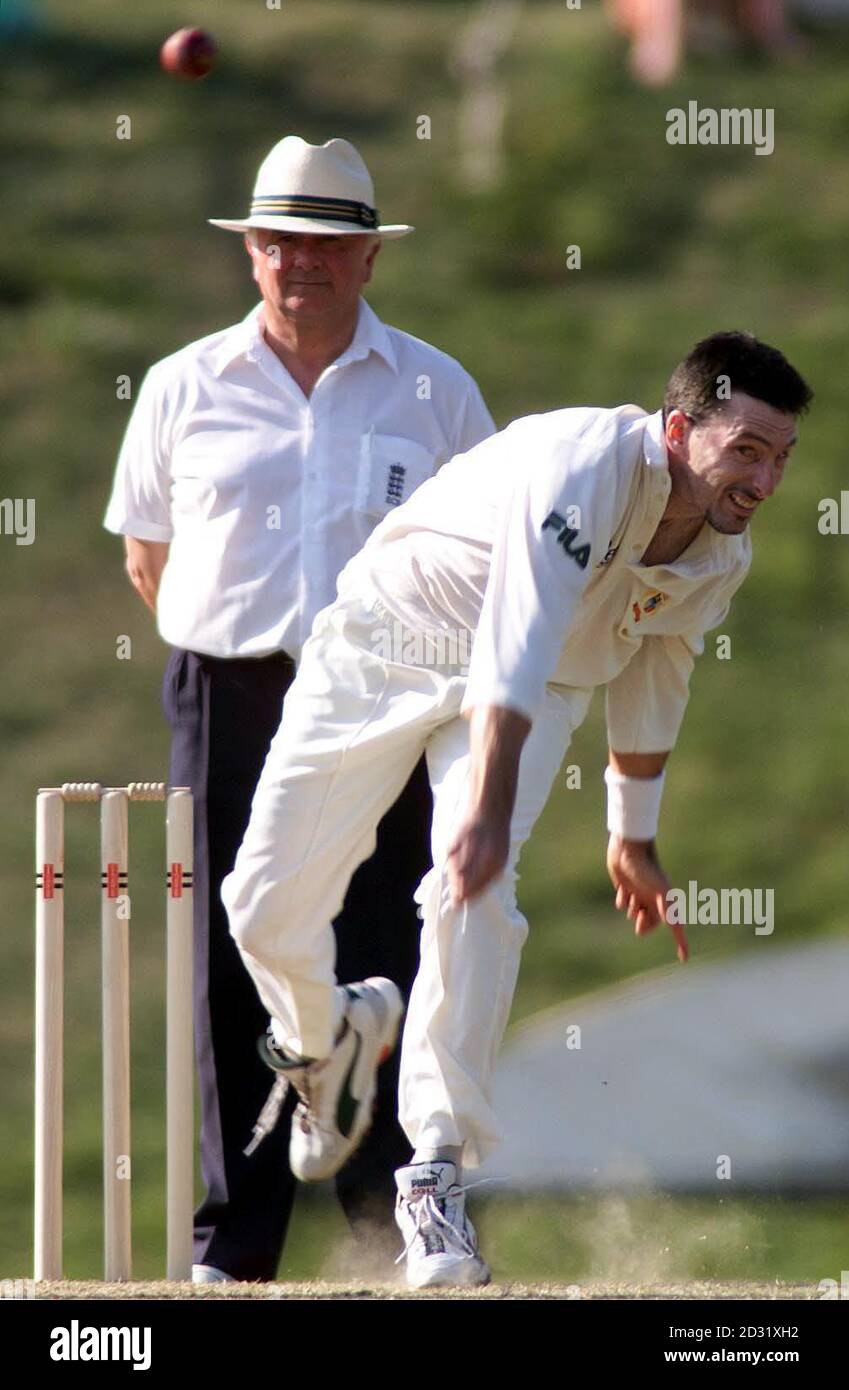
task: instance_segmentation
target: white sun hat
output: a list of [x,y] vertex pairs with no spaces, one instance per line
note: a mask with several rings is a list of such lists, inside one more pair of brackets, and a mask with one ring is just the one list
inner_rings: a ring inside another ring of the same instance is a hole
[[249,217],[243,220],[208,219],[214,226],[240,233],[255,227],[309,234],[376,234],[388,238],[402,237],[414,229],[406,224],[380,225],[374,202],[373,183],[363,159],[353,145],[344,139],[334,138],[321,145],[312,145],[298,136],[290,135],[280,140],[267,155],[258,170]]

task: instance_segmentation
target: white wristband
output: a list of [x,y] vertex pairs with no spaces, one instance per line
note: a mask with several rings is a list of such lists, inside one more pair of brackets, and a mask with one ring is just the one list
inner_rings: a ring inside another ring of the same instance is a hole
[[621,774],[608,765],[604,777],[608,789],[607,806],[607,827],[609,832],[623,838],[644,841],[653,840],[656,835],[665,778],[665,770],[658,776],[650,778],[629,777]]

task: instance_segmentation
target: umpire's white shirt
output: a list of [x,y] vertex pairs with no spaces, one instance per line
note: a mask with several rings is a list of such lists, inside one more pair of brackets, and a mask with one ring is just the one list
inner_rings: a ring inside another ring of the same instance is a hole
[[533,719],[542,705],[546,684],[584,688],[607,685],[607,719],[611,746],[618,751],[665,751],[674,745],[688,697],[688,681],[705,632],[721,623],[752,559],[748,534],[721,535],[707,525],[675,562],[648,566],[640,563],[665,509],[671,486],[661,417],[631,405],[613,409],[568,409],[522,419],[449,464],[408,503],[382,522],[340,578],[340,593],[364,584],[376,589],[385,607],[407,626],[430,631],[463,628],[475,633],[463,709],[483,704],[513,707]]
[[386,324],[362,301],[352,344],[323,372],[308,399],[264,340],[260,304],[241,323],[193,343],[154,365],[142,383],[121,450],[105,522],[107,529],[140,539],[171,543],[157,604],[158,631],[169,644],[218,657],[259,656],[283,649],[296,659],[317,612],[333,600],[338,572],[361,547],[377,523],[449,459],[490,435],[495,428],[475,383],[455,360],[428,344]]

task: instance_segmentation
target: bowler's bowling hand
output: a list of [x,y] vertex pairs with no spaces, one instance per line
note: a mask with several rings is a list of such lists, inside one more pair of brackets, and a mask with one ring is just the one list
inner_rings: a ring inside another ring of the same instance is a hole
[[509,851],[510,822],[501,817],[484,818],[479,815],[471,815],[462,823],[449,848],[447,859],[447,878],[452,904],[458,906],[479,895],[504,869]]
[[641,935],[651,930],[661,922],[667,923],[675,940],[679,961],[688,960],[689,952],[685,934],[681,924],[668,922],[666,907],[671,886],[660,864],[654,841],[636,841],[610,835],[607,852],[607,869],[616,891],[615,905],[635,923],[636,934]]

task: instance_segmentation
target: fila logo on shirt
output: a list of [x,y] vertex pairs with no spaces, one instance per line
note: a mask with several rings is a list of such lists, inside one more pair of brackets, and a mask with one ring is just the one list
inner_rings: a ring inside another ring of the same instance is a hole
[[558,512],[552,510],[543,522],[542,530],[553,529],[556,533],[557,542],[563,549],[566,554],[573,558],[580,568],[586,569],[590,558],[591,548],[587,542],[575,549],[574,544],[580,532],[568,525],[565,518]]

